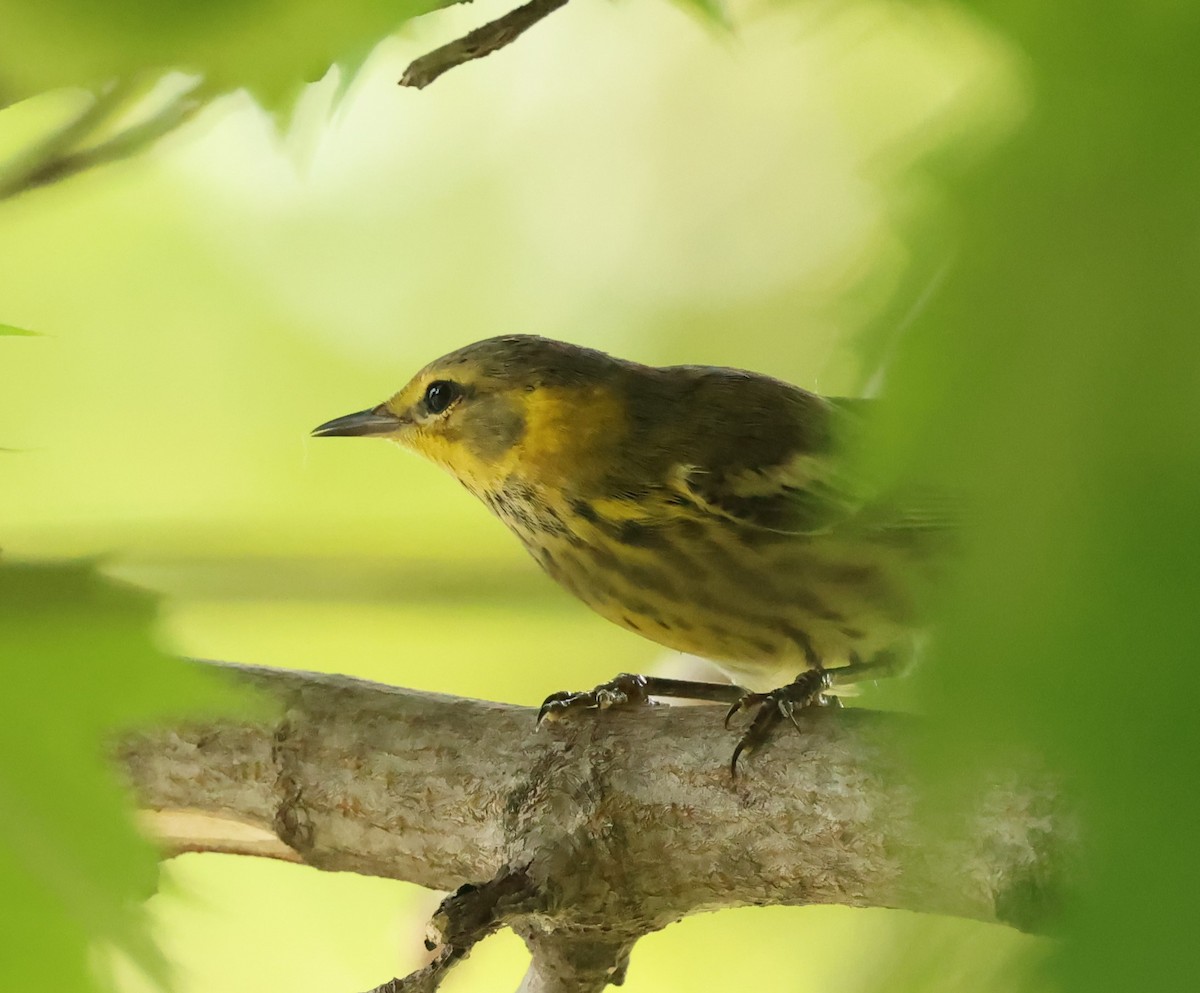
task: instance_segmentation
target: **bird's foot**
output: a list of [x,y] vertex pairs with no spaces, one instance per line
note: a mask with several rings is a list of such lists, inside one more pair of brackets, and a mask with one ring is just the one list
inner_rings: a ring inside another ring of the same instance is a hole
[[542,704],[537,714],[537,723],[559,720],[567,711],[597,709],[602,710],[617,706],[637,705],[650,703],[647,677],[636,674],[623,673],[610,680],[600,684],[591,690],[578,692],[562,691],[549,695]]
[[723,703],[735,702],[746,696],[746,689],[730,683],[714,683],[623,673],[589,691],[555,693],[546,698],[539,711],[537,720],[539,724],[544,720],[555,720],[568,710],[585,709],[606,709],[610,707],[651,703],[650,697],[674,698]]
[[735,748],[730,763],[730,774],[736,779],[738,759],[742,754],[750,754],[768,741],[774,728],[786,717],[799,729],[795,716],[796,710],[812,706],[825,706],[836,702],[836,697],[828,697],[824,694],[831,686],[831,674],[820,668],[804,671],[791,683],[766,693],[746,693],[733,703],[725,718],[726,729],[735,714],[745,709],[757,708],[752,721]]

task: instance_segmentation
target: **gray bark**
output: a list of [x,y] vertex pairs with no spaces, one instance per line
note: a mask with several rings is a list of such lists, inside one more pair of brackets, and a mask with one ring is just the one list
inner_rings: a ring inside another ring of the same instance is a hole
[[912,717],[819,707],[802,713],[799,733],[789,725],[732,780],[727,765],[738,733],[723,731],[719,710],[711,707],[644,707],[577,714],[537,729],[530,708],[432,695],[345,678],[287,671],[227,667],[267,697],[259,716],[136,733],[122,740],[118,754],[141,804],[168,849],[225,851],[284,858],[322,868],[395,878],[450,892],[432,923],[440,954],[427,969],[379,990],[431,990],[479,938],[510,925],[528,942],[534,960],[521,990],[534,993],[598,990],[622,977],[629,950],[639,937],[692,913],[742,905],[837,903],[948,914],[1033,928],[1055,901],[1071,840],[1052,780],[1029,766],[975,777],[969,791],[925,803],[909,754],[921,725]]

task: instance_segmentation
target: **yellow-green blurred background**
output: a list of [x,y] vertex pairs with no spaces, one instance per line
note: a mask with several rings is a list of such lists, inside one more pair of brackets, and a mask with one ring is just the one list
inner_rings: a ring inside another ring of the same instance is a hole
[[[421,93],[394,85],[409,59],[507,9],[484,0],[423,18],[377,46],[359,73],[332,74],[305,89],[292,112],[268,114],[243,92],[223,97],[144,155],[0,203],[0,319],[43,336],[0,339],[0,445],[11,450],[0,464],[0,547],[12,558],[100,556],[105,572],[163,593],[160,642],[177,654],[358,674],[411,687],[526,703],[621,672],[668,664],[655,647],[602,621],[552,585],[481,506],[436,469],[379,442],[308,439],[314,424],[380,402],[429,359],[474,339],[517,330],[567,339],[651,363],[723,363],[758,369],[829,394],[888,389],[899,354],[901,404],[928,450],[944,440],[925,420],[965,400],[954,377],[990,364],[994,340],[1036,344],[997,369],[1045,366],[1031,381],[1061,385],[1050,340],[1031,336],[1051,318],[1014,307],[1008,338],[965,304],[953,319],[962,350],[939,358],[944,324],[910,342],[949,278],[986,279],[970,251],[990,188],[968,185],[1073,106],[1055,102],[1055,67],[1088,86],[1058,46],[1033,47],[974,8],[952,4],[746,2],[732,8],[733,31],[661,2],[573,3],[504,52],[454,71]],[[180,993],[364,990],[419,963],[424,922],[438,897],[412,886],[212,854],[173,859],[149,904],[153,931],[175,968]],[[687,920],[637,946],[627,989],[976,990],[1037,986],[1025,965],[1046,955],[1046,943],[1005,929],[882,911],[749,909]],[[444,987],[455,992],[516,987],[526,958],[519,940],[504,934],[482,945]],[[0,111],[0,153],[12,152],[79,103],[80,94],[58,90]],[[1048,212],[1107,193],[1103,141],[1092,168],[1031,193]],[[994,470],[1016,489],[1063,460],[1057,449],[1014,469],[996,444]],[[1026,243],[1031,273],[1052,271],[1063,246]],[[1061,42],[1060,27],[1023,8],[1014,24]],[[1053,557],[1056,518],[1050,512],[1030,541]],[[1036,582],[1007,573],[1016,603],[1040,597]],[[148,982],[118,961],[117,988],[140,993]],[[1068,389],[1069,425],[1086,419],[1087,394]],[[876,703],[895,706],[911,691],[882,689]],[[1136,70],[1123,92],[1136,104]]]

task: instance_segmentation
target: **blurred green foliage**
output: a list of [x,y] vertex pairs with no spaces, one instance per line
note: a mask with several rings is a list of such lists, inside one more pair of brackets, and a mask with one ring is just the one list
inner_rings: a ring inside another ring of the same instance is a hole
[[1200,258],[1200,146],[1194,130],[1200,105],[1200,8],[1190,4],[1151,3],[1098,11],[1092,4],[977,4],[1025,52],[1036,108],[1027,126],[1003,152],[958,185],[960,242],[951,277],[918,321],[897,365],[893,391],[908,413],[895,449],[923,474],[936,473],[975,495],[978,520],[937,651],[920,675],[926,710],[936,718],[936,769],[968,777],[992,756],[1016,749],[1039,753],[1059,772],[1080,816],[1082,853],[1048,974],[1061,990],[1193,990],[1200,972],[1194,907],[1200,864],[1194,829],[1200,817],[1200,746],[1194,702],[1200,697],[1200,669],[1192,657],[1200,637],[1200,285],[1193,271]]
[[170,970],[148,938],[141,902],[156,888],[157,852],[134,831],[127,799],[104,752],[114,731],[165,718],[236,706],[237,696],[210,675],[168,658],[153,642],[154,603],[150,597],[102,579],[87,565],[0,565],[0,659],[4,659],[4,688],[0,696],[0,902],[5,937],[0,950],[0,986],[15,990],[45,985],[76,990],[92,989],[92,946],[99,940],[123,951],[146,975],[163,980]]
[[[1038,752],[1059,771],[1081,814],[1084,860],[1053,944],[978,925],[822,908],[742,911],[688,922],[638,946],[627,989],[733,988],[747,979],[795,990],[1191,989],[1200,970],[1189,922],[1200,862],[1190,838],[1197,817],[1196,668],[1187,656],[1200,629],[1200,336],[1198,152],[1200,34],[1195,5],[1159,2],[1103,11],[1078,3],[861,3],[745,5],[735,35],[721,39],[654,4],[570,10],[499,58],[457,71],[419,97],[394,87],[404,61],[437,42],[423,33],[381,47],[339,105],[334,81],[307,90],[282,141],[247,101],[227,100],[200,120],[189,138],[148,157],[0,206],[3,316],[55,335],[5,346],[0,410],[5,440],[27,450],[0,465],[4,546],[31,557],[117,551],[105,568],[169,593],[163,631],[173,649],[223,658],[348,672],[424,688],[522,701],[652,663],[652,646],[596,619],[550,586],[479,507],[433,469],[372,443],[323,446],[303,440],[312,424],[381,399],[431,356],[485,334],[518,329],[571,338],[647,361],[723,362],[766,370],[830,394],[884,386],[898,415],[880,449],[890,467],[970,494],[977,520],[931,656],[906,685],[873,690],[872,703],[918,707],[930,717],[929,770],[951,786],[1008,750]],[[151,884],[150,851],[132,840],[96,743],[109,728],[179,711],[194,676],[150,647],[148,604],[76,567],[0,570],[0,652],[17,692],[1,703],[0,893],[20,910],[0,958],[10,989],[58,981],[83,989],[88,935],[117,942],[152,962],[130,905]],[[356,988],[411,965],[432,900],[400,885],[203,855],[177,861],[149,913],[188,993],[259,991],[294,964],[289,989]],[[160,5],[0,3],[0,98],[156,67],[203,71],[216,89],[247,84],[268,107],[424,6],[229,3],[188,10]],[[0,150],[57,125],[79,96],[48,94],[0,114]],[[472,990],[521,973],[521,944],[499,938],[481,948],[448,988]],[[443,41],[485,18],[448,9],[435,29]],[[119,963],[122,990],[146,983]]]
[[294,97],[302,82],[321,78],[336,61],[352,74],[383,34],[398,28],[404,21],[444,5],[447,0],[359,0],[331,5],[323,0],[224,0],[182,4],[169,0],[58,0],[54,3],[2,0],[0,7],[0,107],[58,87],[98,85],[167,70],[180,70],[201,75],[210,91],[218,93],[245,86],[266,106],[279,110]]
[[727,27],[731,27],[728,11],[723,0],[676,0],[680,6],[696,13],[702,21],[718,24]]

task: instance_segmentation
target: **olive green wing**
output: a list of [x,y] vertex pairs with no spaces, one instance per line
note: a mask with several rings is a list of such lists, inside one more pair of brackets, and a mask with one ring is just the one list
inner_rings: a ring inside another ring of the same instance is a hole
[[959,515],[954,501],[943,494],[928,492],[884,493],[869,479],[862,466],[860,448],[874,400],[822,399],[822,406],[806,404],[803,414],[806,421],[802,444],[761,444],[757,438],[748,438],[718,462],[683,464],[675,466],[671,485],[678,498],[703,515],[718,517],[751,529],[784,534],[815,535],[837,530],[854,530],[872,539],[904,541],[908,535],[956,528]]
[[854,518],[862,507],[855,493],[839,479],[834,467],[821,457],[803,456],[785,463],[723,472],[696,466],[679,466],[677,487],[693,507],[706,515],[717,517],[751,528],[786,534],[816,534],[826,532]]
[[784,534],[815,534],[825,532],[854,516],[862,506],[862,494],[852,478],[852,460],[848,457],[859,414],[841,410],[832,401],[781,385],[775,395],[767,394],[756,407],[726,412],[724,422],[708,425],[712,444],[692,450],[687,461],[674,464],[668,477],[673,498],[690,513],[719,518],[751,529]]

